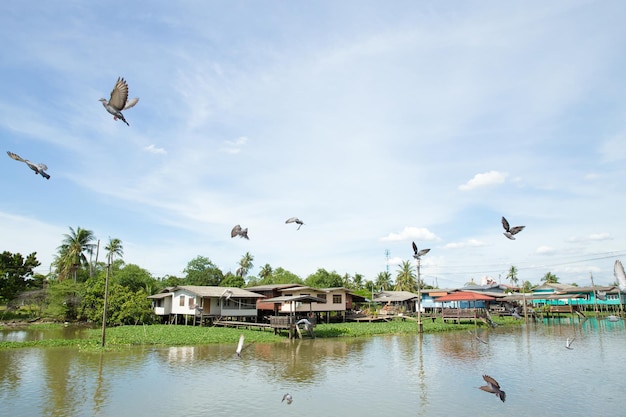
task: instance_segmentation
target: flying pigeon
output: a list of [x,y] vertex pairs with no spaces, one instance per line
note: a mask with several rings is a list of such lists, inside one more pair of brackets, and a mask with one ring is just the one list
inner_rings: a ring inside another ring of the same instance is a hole
[[286,401],[288,403],[286,404],[291,404],[293,400],[293,399],[291,395],[292,394],[286,393],[283,397],[281,401],[282,402]]
[[572,349],[571,345],[575,339],[576,338],[567,338],[565,346],[567,349],[572,350],[573,348]]
[[244,341],[245,337],[244,334],[241,334],[239,339],[235,354],[233,355],[239,358],[243,357],[241,355],[242,351],[246,349],[253,344],[251,343],[249,344],[244,347]]
[[120,119],[129,126],[129,124],[120,111],[129,109],[136,105],[139,100],[139,98],[128,99],[128,86],[126,81],[121,77],[119,77],[111,93],[109,101],[103,98],[99,99],[107,111],[114,116],[114,120]]
[[617,260],[616,259],[614,266],[614,273],[618,283],[618,286],[621,292],[626,293],[626,276],[623,265],[622,265],[621,261]]
[[248,230],[247,228],[243,229],[242,229],[240,225],[235,225],[231,231],[231,238],[233,238],[238,235],[246,239],[249,239],[248,234],[247,236]]
[[505,230],[504,234],[507,238],[511,240],[515,240],[515,239],[514,235],[518,233],[523,230],[526,226],[516,226],[511,228],[508,221],[507,221],[505,217],[502,217],[502,223],[503,227]]
[[596,292],[596,297],[598,300],[605,301],[606,299],[606,291],[602,291],[598,290]]
[[423,255],[427,254],[430,250],[431,249],[423,249],[418,251],[417,244],[416,246],[415,242],[412,242],[412,246],[414,251],[414,253],[413,257],[417,259]]
[[468,333],[472,335],[476,340],[484,344],[488,344],[487,343],[485,340],[478,336],[478,332],[476,331],[475,333],[468,330]]
[[48,168],[44,163],[35,164],[22,158],[18,155],[12,152],[7,151],[8,156],[14,160],[26,163],[29,168],[34,171],[36,175],[39,174],[44,178],[50,180],[50,175],[45,172]]
[[227,300],[229,300],[233,295],[233,294],[232,290],[228,289],[225,289],[221,295],[221,297],[223,297]]
[[511,316],[517,320],[523,319],[522,318],[518,312],[518,310],[519,309],[515,308],[511,310]]
[[298,231],[302,225],[304,225],[303,221],[296,217],[291,217],[285,221],[286,224],[293,223],[295,223],[299,225],[297,229]]
[[492,393],[499,397],[502,402],[504,402],[506,397],[506,393],[500,389],[500,387],[497,381],[491,377],[487,375],[483,375],[483,378],[487,384],[478,388],[482,390],[487,392]]

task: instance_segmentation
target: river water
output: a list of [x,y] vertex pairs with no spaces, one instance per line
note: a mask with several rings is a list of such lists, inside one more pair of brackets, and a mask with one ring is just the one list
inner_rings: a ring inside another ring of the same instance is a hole
[[[0,350],[0,416],[7,416],[292,416],[472,416],[625,416],[626,385],[624,381],[626,332],[623,321],[565,319],[528,325],[518,328],[482,329],[478,333],[487,343],[481,343],[467,332],[419,335],[285,341],[277,344],[254,344],[244,351],[241,359],[233,357],[234,345],[213,345],[186,347],[133,348],[122,351],[99,353],[84,353],[75,348],[33,348]],[[493,376],[507,394],[504,404],[494,395],[480,390],[483,373]],[[1,331],[0,340],[25,339],[29,332]],[[291,405],[280,401],[287,391],[294,398]],[[567,337],[575,338],[570,351],[564,347]]]

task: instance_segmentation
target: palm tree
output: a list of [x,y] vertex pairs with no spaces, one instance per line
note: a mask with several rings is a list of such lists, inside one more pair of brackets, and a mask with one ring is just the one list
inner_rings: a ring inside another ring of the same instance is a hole
[[353,286],[355,290],[359,290],[363,288],[363,275],[356,272],[353,278]]
[[259,276],[261,279],[261,281],[265,283],[266,280],[270,278],[273,272],[273,270],[270,264],[266,263],[261,269],[259,272]]
[[547,272],[541,279],[541,281],[543,281],[547,284],[553,284],[558,283],[559,280],[558,277],[550,272]]
[[413,271],[413,267],[410,261],[403,261],[396,277],[396,282],[395,291],[406,291],[413,292],[417,291],[417,286],[416,277]]
[[509,279],[512,285],[516,287],[517,287],[518,281],[519,281],[517,277],[518,271],[518,270],[515,266],[511,266],[507,275],[507,279]]
[[59,272],[60,279],[64,279],[71,273],[76,283],[76,272],[79,267],[88,265],[91,270],[91,266],[84,253],[92,253],[95,246],[92,242],[96,240],[93,231],[79,227],[75,230],[70,226],[70,234],[65,234],[61,246],[58,247],[58,255],[56,256],[55,263]]
[[345,273],[341,280],[343,288],[350,288],[350,275],[347,273]]
[[240,266],[236,271],[236,275],[243,278],[248,274],[249,270],[253,268],[253,263],[254,257],[248,252],[247,251],[239,262],[239,266]]
[[387,290],[392,287],[391,278],[391,274],[387,271],[386,271],[378,273],[375,283],[376,288],[378,288],[382,290]]
[[109,243],[105,247],[106,252],[107,250],[107,255],[108,265],[112,265],[115,256],[123,257],[123,248],[122,241],[117,238],[109,238]]

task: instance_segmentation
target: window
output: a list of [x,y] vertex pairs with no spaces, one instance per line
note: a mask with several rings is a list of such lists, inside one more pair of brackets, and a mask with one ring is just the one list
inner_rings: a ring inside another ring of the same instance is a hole
[[326,294],[318,294],[317,297],[324,300],[325,303],[327,301]]
[[189,308],[192,309],[195,307],[195,298],[190,297],[189,300]]
[[341,304],[342,302],[342,298],[341,294],[335,294],[337,295],[333,295],[333,304]]
[[185,296],[183,295],[180,296],[179,306],[184,306],[185,304]]

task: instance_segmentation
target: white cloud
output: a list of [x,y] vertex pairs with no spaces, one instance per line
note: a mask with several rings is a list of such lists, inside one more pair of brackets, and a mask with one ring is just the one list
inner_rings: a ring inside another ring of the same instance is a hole
[[596,233],[590,234],[586,236],[582,236],[576,237],[576,236],[569,238],[568,242],[582,242],[601,241],[612,240],[613,238],[610,233],[603,232],[605,233]]
[[429,241],[433,241],[442,240],[426,228],[410,227],[406,227],[399,233],[391,233],[387,236],[380,239],[383,241],[401,241],[413,239],[416,240]]
[[469,240],[462,242],[453,242],[449,243],[444,246],[445,249],[457,249],[469,247],[478,247],[485,246],[485,243],[481,241],[474,239],[469,239]]
[[156,147],[154,144],[151,144],[143,148],[146,151],[150,153],[157,154],[165,154],[167,153],[165,149]]
[[465,191],[469,191],[475,189],[504,183],[508,174],[503,172],[493,170],[488,172],[476,174],[473,178],[466,183],[459,186],[459,190]]
[[535,252],[538,254],[543,255],[552,255],[556,253],[556,251],[553,247],[545,246],[541,246],[537,248]]
[[220,150],[224,152],[232,154],[236,154],[240,152],[242,148],[248,141],[247,137],[242,136],[234,140],[226,140],[223,142],[225,146],[223,146]]

